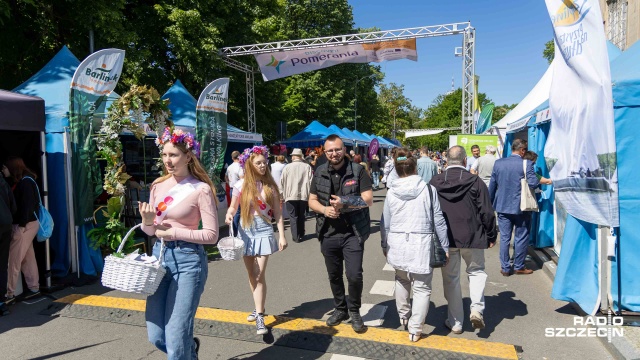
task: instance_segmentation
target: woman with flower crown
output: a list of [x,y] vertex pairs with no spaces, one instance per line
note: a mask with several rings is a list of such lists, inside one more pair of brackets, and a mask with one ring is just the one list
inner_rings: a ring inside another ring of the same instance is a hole
[[[240,157],[240,164],[245,173],[245,177],[237,182],[234,186],[231,204],[226,214],[226,223],[231,224],[239,204],[241,211],[239,233],[245,244],[244,261],[249,277],[250,286],[254,300],[255,310],[248,316],[247,320],[256,322],[257,334],[262,335],[268,333],[263,317],[267,290],[265,276],[269,255],[283,250],[288,246],[284,234],[284,227],[280,205],[279,192],[278,188],[270,173],[267,161],[269,154],[266,146],[256,146],[245,150]],[[279,235],[279,240],[276,242],[271,221],[276,218]]]
[[[163,240],[164,246],[158,240],[154,246],[153,255],[158,259],[163,251],[162,264],[167,271],[156,292],[147,298],[145,315],[149,341],[159,349],[167,354],[168,359],[196,359],[200,344],[199,339],[193,337],[194,317],[207,279],[208,269],[207,257],[203,245],[216,243],[218,239],[218,224],[216,198],[213,184],[199,160],[200,146],[191,133],[186,133],[179,130],[172,131],[168,126],[157,142],[160,147],[165,174],[154,182],[151,189],[149,203],[140,203],[139,209],[143,222],[142,230],[149,235],[154,235]],[[202,220],[202,229],[198,229],[200,220]]]

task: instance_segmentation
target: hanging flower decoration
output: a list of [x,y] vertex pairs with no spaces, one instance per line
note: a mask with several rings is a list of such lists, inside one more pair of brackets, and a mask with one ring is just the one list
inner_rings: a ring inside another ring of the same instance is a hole
[[242,154],[239,157],[239,161],[240,165],[244,170],[246,162],[249,158],[251,154],[263,155],[267,161],[267,165],[268,165],[269,153],[268,147],[266,146],[253,146],[252,148],[248,148],[244,150]]
[[130,177],[124,170],[124,162],[122,156],[122,144],[117,136],[124,130],[130,130],[138,139],[142,140],[146,134],[145,127],[145,118],[150,128],[159,136],[159,132],[171,123],[169,119],[171,114],[168,108],[169,101],[161,99],[159,93],[152,87],[133,85],[130,90],[119,98],[110,106],[108,114],[102,125],[97,138],[98,153],[107,163],[104,180],[104,188],[110,196],[123,196],[125,189],[124,185]]
[[[97,228],[88,234],[93,241],[94,246],[106,246],[115,251],[120,241],[103,241],[108,238],[121,239],[124,231],[124,225],[120,219],[124,203],[125,183],[130,177],[126,172],[124,165],[121,142],[118,136],[125,130],[129,130],[141,141],[146,135],[145,124],[159,136],[162,130],[167,126],[172,126],[170,119],[171,114],[168,107],[169,101],[161,99],[160,95],[153,87],[132,85],[131,89],[119,98],[109,107],[107,116],[104,120],[96,138],[99,157],[105,160],[106,164],[103,187],[110,196],[103,214],[107,219],[107,226],[103,228]],[[128,243],[124,249],[130,248]]]

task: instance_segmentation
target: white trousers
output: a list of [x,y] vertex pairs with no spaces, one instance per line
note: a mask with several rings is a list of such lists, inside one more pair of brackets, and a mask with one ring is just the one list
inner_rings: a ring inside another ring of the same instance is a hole
[[[431,287],[433,272],[426,274],[417,274],[395,269],[395,289],[396,305],[401,319],[408,319],[408,331],[412,334],[418,335],[422,334],[423,327],[428,311],[430,303]],[[410,302],[410,295],[413,284],[413,306]]]
[[467,248],[461,249],[453,248],[449,248],[449,263],[442,270],[444,294],[448,304],[448,316],[449,322],[453,327],[462,326],[464,322],[464,313],[460,280],[460,264],[462,256],[467,266],[466,271],[469,282],[469,288],[471,303],[470,310],[483,314],[485,306],[484,295],[484,290],[487,276],[485,269],[484,249],[473,249]]

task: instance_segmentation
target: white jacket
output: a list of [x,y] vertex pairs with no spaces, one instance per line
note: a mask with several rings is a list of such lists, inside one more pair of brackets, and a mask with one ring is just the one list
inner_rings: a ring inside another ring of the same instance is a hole
[[387,262],[396,269],[418,274],[426,274],[431,273],[432,269],[429,264],[432,243],[436,232],[444,250],[448,251],[449,244],[446,223],[441,211],[437,193],[434,187],[432,186],[434,212],[436,229],[432,229],[430,211],[431,201],[426,183],[417,174],[403,178],[399,178],[394,181],[394,186],[389,189],[385,200],[383,214],[381,221],[382,237],[382,246],[387,252]]

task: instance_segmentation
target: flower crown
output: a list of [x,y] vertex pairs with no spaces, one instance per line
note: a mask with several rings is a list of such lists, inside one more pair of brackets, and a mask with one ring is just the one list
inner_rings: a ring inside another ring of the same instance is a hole
[[267,161],[268,165],[269,151],[267,146],[253,146],[252,148],[248,148],[244,150],[242,154],[239,157],[240,166],[244,169],[245,165],[249,158],[251,154],[263,155]]
[[166,127],[163,133],[160,137],[156,139],[156,145],[161,146],[168,141],[174,144],[182,143],[185,144],[187,150],[191,150],[195,155],[198,159],[200,155],[200,143],[197,141],[192,133],[186,132],[180,129],[176,129],[172,131],[170,127]]

